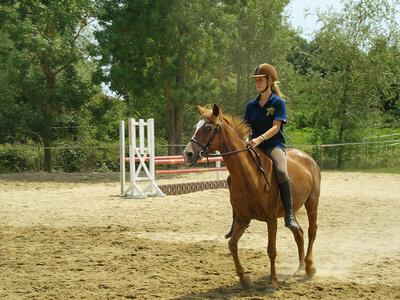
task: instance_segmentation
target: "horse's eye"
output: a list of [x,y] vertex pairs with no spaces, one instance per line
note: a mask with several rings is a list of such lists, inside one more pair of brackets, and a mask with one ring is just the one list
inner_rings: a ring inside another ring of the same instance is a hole
[[206,126],[206,130],[209,131],[211,130],[211,126]]

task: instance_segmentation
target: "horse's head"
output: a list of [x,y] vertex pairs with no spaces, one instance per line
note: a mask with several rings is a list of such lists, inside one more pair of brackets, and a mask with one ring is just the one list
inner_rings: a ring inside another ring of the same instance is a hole
[[221,114],[220,109],[217,104],[214,104],[212,111],[208,109],[198,106],[198,111],[200,115],[200,120],[194,128],[194,132],[193,136],[185,148],[183,152],[183,156],[186,164],[192,166],[196,164],[199,159],[207,155],[208,152],[212,152],[217,150],[218,143],[215,138],[218,134],[220,127],[221,122],[220,115]]

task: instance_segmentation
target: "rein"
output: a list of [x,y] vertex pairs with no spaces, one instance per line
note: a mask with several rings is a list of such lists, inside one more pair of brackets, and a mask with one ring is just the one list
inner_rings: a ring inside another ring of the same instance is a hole
[[[253,147],[247,146],[246,148],[224,153],[216,154],[210,154],[206,152],[214,140],[217,133],[219,133],[220,129],[220,125],[216,125],[216,127],[209,141],[206,146],[205,146],[193,138],[190,141],[195,143],[199,145],[199,146],[203,148],[203,151],[200,151],[199,155],[202,158],[206,157],[208,163],[208,157],[214,157],[231,155],[245,151],[249,151],[250,154],[257,167],[262,173],[269,187],[271,187],[271,185],[262,166],[261,160],[258,153],[257,153]],[[253,156],[252,152],[254,153],[257,158],[257,159]],[[221,139],[221,135],[219,135],[220,137]]]

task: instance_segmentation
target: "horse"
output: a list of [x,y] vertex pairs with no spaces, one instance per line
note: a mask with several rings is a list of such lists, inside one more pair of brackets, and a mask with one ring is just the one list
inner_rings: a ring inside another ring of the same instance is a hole
[[[233,233],[228,243],[242,289],[251,289],[252,282],[249,276],[245,273],[238,256],[238,249],[237,244],[252,219],[267,222],[268,240],[267,250],[270,261],[270,271],[269,280],[265,288],[269,293],[278,290],[278,285],[275,265],[276,251],[277,218],[284,217],[284,210],[279,191],[277,179],[273,170],[272,161],[260,150],[247,147],[245,141],[250,132],[250,127],[239,119],[223,114],[218,105],[214,104],[212,110],[201,106],[197,106],[200,116],[200,120],[194,128],[194,135],[187,145],[183,152],[185,163],[189,166],[195,165],[200,158],[211,156],[210,152],[219,151],[222,156],[230,175],[228,180],[231,204],[236,216],[233,228]],[[292,189],[293,207],[294,214],[304,205],[306,209],[309,223],[308,232],[308,245],[307,254],[304,253],[304,238],[302,229],[292,230],[298,249],[299,268],[294,275],[311,278],[316,272],[313,261],[313,244],[316,238],[317,224],[317,213],[320,191],[321,174],[318,166],[311,156],[301,150],[286,148],[288,171]]]

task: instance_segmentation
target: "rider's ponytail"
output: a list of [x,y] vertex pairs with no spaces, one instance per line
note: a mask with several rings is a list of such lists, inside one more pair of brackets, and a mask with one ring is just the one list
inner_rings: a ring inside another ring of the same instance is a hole
[[271,91],[279,97],[283,99],[285,101],[283,97],[285,96],[281,93],[281,92],[279,88],[279,81],[274,81],[271,86]]

